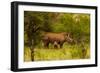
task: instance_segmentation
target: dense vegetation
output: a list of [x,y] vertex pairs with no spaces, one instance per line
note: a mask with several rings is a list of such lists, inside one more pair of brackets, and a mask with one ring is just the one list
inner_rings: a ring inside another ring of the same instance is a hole
[[[58,59],[56,60],[67,59],[81,59],[83,58],[82,53],[82,48],[86,48],[86,53],[84,57],[85,58],[89,58],[90,56],[90,52],[89,54],[90,50],[90,15],[88,14],[72,13],[60,13],[54,12],[56,13],[52,12],[37,12],[29,11],[25,11],[24,14],[24,41],[25,49],[24,47],[25,53],[24,60],[26,61],[30,61],[47,60],[54,60]],[[57,50],[52,48],[52,46],[51,44],[50,46],[51,48],[47,49],[41,44],[43,44],[41,40],[41,37],[44,32],[53,32],[57,33],[62,32],[68,32],[72,34],[70,35],[74,38],[73,39],[77,41],[77,44],[71,45],[67,43],[64,43],[63,48],[61,49],[57,49]],[[83,46],[85,47],[82,47],[81,45],[84,44]]]

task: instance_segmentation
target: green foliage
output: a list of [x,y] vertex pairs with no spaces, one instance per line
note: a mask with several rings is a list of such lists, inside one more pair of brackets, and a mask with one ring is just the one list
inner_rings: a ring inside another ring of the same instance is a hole
[[[64,60],[79,59],[85,59],[83,58],[87,59],[90,58],[90,46],[89,48],[88,44],[85,44],[86,51],[87,51],[84,58],[83,57],[82,47],[79,45],[74,45],[64,44],[63,48],[60,48],[56,49],[52,48],[52,47],[48,49],[49,48],[42,48],[44,47],[38,48],[38,47],[34,49],[34,60],[36,61],[40,61],[49,60],[47,61],[54,60]],[[25,47],[25,60],[23,61],[31,61],[30,56],[30,52],[28,48],[29,47]]]
[[24,13],[24,17],[25,29],[24,27],[25,35],[25,42],[27,42],[26,39],[28,40],[32,40],[33,39],[35,44],[39,42],[41,37],[42,32],[67,32],[71,33],[75,40],[79,40],[83,39],[89,41],[91,40],[89,39],[90,33],[90,15],[88,14],[71,13],[64,13],[48,12],[37,12],[29,11],[25,11]]

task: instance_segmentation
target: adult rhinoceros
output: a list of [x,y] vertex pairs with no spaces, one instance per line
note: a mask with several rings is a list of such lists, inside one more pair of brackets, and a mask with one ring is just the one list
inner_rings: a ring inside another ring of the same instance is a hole
[[64,43],[64,42],[73,43],[74,42],[72,38],[71,38],[69,33],[64,33],[66,32],[60,33],[56,33],[46,32],[43,36],[42,40],[44,44],[44,46],[48,48],[50,43],[54,45],[54,48],[58,48],[58,44],[60,47],[61,49],[62,47]]

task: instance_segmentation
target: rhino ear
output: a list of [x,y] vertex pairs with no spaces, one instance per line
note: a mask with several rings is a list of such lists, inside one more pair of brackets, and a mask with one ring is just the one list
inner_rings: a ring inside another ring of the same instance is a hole
[[71,35],[68,33],[66,33],[66,36],[69,37]]

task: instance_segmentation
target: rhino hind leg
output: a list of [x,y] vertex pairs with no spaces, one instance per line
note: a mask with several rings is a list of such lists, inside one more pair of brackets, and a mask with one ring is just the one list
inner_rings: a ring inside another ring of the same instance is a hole
[[49,48],[49,42],[44,42],[44,46],[45,48]]

